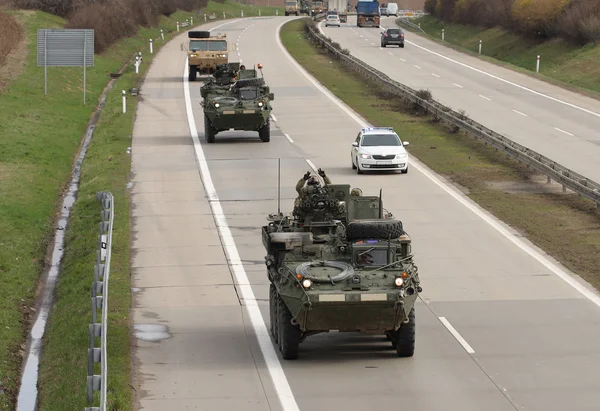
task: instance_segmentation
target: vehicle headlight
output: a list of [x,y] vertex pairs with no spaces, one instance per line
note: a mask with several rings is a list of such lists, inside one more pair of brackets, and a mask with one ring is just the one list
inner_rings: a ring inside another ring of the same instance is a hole
[[260,101],[258,104],[259,107],[262,107],[263,105],[262,101],[261,103]]
[[197,57],[197,55],[195,54],[191,54],[190,57]]
[[214,105],[217,109],[220,105],[219,103],[215,103]]
[[400,158],[405,158],[407,156],[406,153],[400,153],[402,154],[398,154],[397,157]]
[[359,156],[363,159],[370,159],[371,157],[371,155],[367,154],[362,154]]
[[396,277],[395,280],[395,285],[398,287],[402,286],[404,281],[403,280],[401,277]]
[[312,285],[312,281],[309,279],[304,279],[302,282],[302,286],[307,289],[311,287]]

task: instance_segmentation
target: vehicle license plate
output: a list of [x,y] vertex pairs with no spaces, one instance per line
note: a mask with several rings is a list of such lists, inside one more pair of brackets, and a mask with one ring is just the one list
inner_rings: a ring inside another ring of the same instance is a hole
[[380,165],[388,165],[392,164],[392,161],[390,160],[385,160],[381,161],[377,161],[377,164]]

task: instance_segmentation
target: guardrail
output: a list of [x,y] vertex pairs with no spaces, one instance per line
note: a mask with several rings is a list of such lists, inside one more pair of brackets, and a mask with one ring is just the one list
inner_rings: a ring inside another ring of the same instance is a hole
[[424,33],[424,29],[423,31],[420,26],[413,23],[409,21],[407,17],[401,16],[400,15],[398,20],[402,23],[416,30],[418,30]]
[[[114,213],[114,198],[110,192],[98,192],[97,199],[101,202],[102,208],[101,213],[100,234],[98,238],[98,246],[92,286],[92,324],[89,324],[89,338],[90,346],[88,353],[87,394],[88,403],[92,405],[94,398],[94,391],[100,391],[100,403],[98,407],[86,407],[84,411],[106,411],[107,379],[108,370],[107,363],[107,343],[108,285],[110,270]],[[100,375],[94,375],[94,363],[100,363]],[[100,322],[97,322],[97,312],[101,308]],[[96,347],[96,338],[100,338],[100,347]]]
[[389,92],[419,106],[437,118],[457,128],[467,132],[500,151],[502,151],[511,157],[547,176],[549,182],[553,180],[561,184],[564,192],[568,188],[578,194],[595,202],[598,210],[600,207],[600,184],[585,177],[526,147],[517,143],[502,135],[468,118],[463,114],[443,105],[436,101],[422,98],[417,91],[390,78],[386,75],[358,59],[337,49],[328,39],[309,25],[308,30],[310,37],[324,47],[344,64],[358,72],[364,77],[379,85]]

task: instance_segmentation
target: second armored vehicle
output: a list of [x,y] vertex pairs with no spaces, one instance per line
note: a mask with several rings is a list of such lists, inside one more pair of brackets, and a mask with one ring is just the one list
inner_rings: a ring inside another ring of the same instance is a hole
[[268,224],[262,227],[262,242],[268,253],[265,258],[270,286],[270,332],[284,359],[296,359],[299,354],[299,344],[308,336],[333,330],[386,336],[399,357],[413,357],[415,341],[415,302],[421,290],[418,269],[413,260],[410,238],[404,231],[402,222],[391,218],[384,212],[380,196],[355,196],[350,194],[350,186],[342,184],[322,186],[310,183],[304,187],[294,209],[293,216],[270,215]]
[[257,69],[247,69],[240,65],[236,81],[232,84],[224,87],[216,87],[207,85],[201,90],[203,101],[205,136],[207,142],[214,143],[216,134],[223,131],[232,130],[256,131],[263,142],[270,142],[270,116],[272,109],[271,103],[274,99],[274,95],[266,84],[262,75],[262,67],[259,63],[258,68],[261,72],[261,77],[257,77]]

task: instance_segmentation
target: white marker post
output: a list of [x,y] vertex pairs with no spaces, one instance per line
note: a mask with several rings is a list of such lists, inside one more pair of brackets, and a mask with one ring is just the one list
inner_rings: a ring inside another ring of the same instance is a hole
[[123,113],[126,113],[126,91],[124,90],[122,90],[122,107]]
[[150,54],[153,54],[153,41],[151,38],[149,41],[150,50]]
[[445,41],[445,29],[442,29],[442,41]]
[[139,65],[140,63],[139,56],[136,55],[135,64],[136,75],[137,74],[139,74]]
[[540,55],[537,55],[536,64],[536,73],[539,73],[540,65]]
[[482,40],[480,40],[479,43],[479,54],[481,54],[482,50]]
[[224,11],[223,13],[223,19],[227,18],[226,17],[226,13]]
[[260,17],[261,15],[261,11],[259,8],[259,13],[258,13]]
[[278,9],[276,9],[276,16],[278,16]]
[[180,30],[180,26],[179,22],[175,23],[177,24],[177,30],[179,33]]
[[190,19],[190,26],[193,27],[193,16],[191,16]]
[[418,23],[418,26],[420,30],[421,28],[420,23]]
[[163,29],[160,29],[160,32],[162,40],[164,41],[164,34]]
[[242,9],[241,12],[241,17],[244,17],[244,13]]
[[207,17],[205,13],[204,15],[204,17],[205,23],[207,21]]

